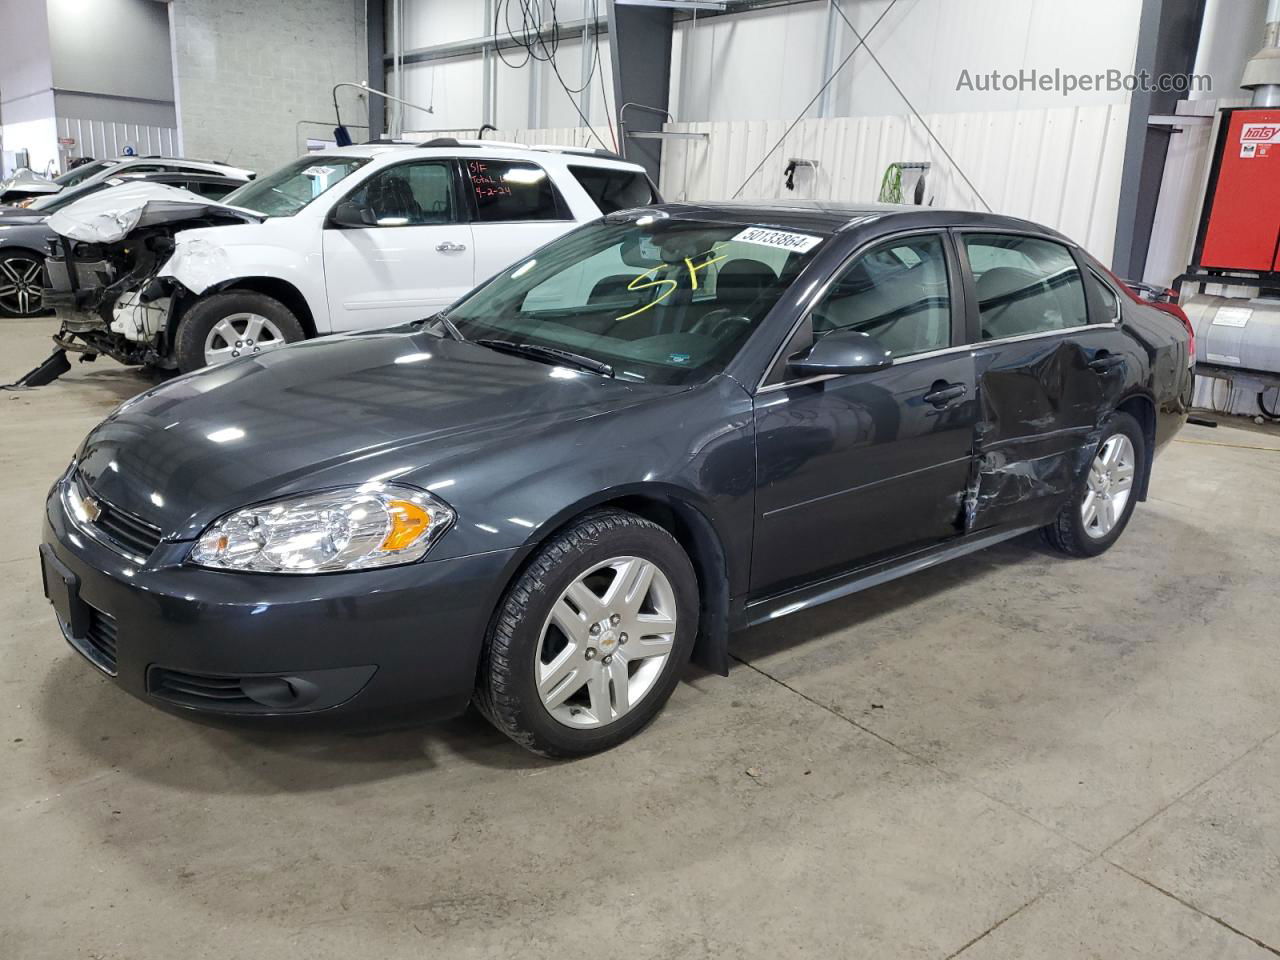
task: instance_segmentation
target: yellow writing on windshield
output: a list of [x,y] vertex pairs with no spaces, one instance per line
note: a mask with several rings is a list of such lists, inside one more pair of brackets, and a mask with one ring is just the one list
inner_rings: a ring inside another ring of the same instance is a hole
[[[667,298],[679,288],[680,283],[678,279],[671,277],[648,279],[668,265],[662,264],[635,276],[627,286],[627,290],[636,291],[659,287],[664,287],[661,293],[648,303],[631,312],[616,317],[614,322],[619,322],[649,310]],[[691,258],[685,258],[684,263],[687,270],[691,290],[699,289],[698,274],[713,264],[725,259],[727,255],[712,256],[708,255],[707,259],[700,263],[695,264]]]

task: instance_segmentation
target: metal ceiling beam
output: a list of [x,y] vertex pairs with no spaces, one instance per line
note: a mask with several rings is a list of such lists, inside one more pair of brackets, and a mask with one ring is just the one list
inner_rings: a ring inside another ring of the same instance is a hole
[[[508,36],[485,36],[409,49],[405,50],[402,59],[403,64],[420,63],[481,54],[487,50],[502,49],[515,49],[520,45]],[[572,39],[574,35],[608,33],[608,26],[604,19],[596,23],[588,18],[560,22],[560,29],[564,39]],[[392,57],[387,54],[384,58],[385,66],[393,66]]]

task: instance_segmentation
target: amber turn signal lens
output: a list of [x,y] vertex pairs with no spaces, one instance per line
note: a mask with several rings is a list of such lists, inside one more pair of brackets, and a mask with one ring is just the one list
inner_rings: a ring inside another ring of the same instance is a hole
[[411,545],[428,530],[432,522],[431,513],[425,508],[408,500],[397,499],[387,502],[387,508],[391,518],[391,528],[380,548],[385,551],[398,551]]

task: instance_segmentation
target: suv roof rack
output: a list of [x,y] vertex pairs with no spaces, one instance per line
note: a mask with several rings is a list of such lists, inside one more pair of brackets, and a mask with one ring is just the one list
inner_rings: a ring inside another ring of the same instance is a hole
[[625,162],[625,158],[613,151],[607,149],[584,146],[544,144],[531,146],[530,149],[548,152],[587,156],[623,161]]
[[421,148],[465,148],[472,149],[495,148],[517,149],[595,157],[599,158],[626,162],[625,158],[612,150],[582,146],[547,144],[530,145],[507,141],[489,140],[463,140],[453,137],[438,137],[416,144]]

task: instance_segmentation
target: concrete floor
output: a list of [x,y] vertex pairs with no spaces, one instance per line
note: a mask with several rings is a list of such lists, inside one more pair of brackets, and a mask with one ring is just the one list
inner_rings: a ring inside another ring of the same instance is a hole
[[[0,958],[373,958],[691,957],[1262,958],[1280,953],[1280,701],[1277,691],[1280,435],[1260,430],[1188,428],[1158,463],[1152,493],[1116,549],[1096,561],[1066,561],[1027,538],[737,637],[729,679],[691,673],[659,720],[639,738],[604,756],[558,765],[526,755],[473,716],[422,730],[367,737],[247,735],[205,728],[155,711],[118,691],[64,644],[41,593],[35,553],[44,492],[84,433],[118,401],[146,385],[138,374],[101,361],[36,392],[0,394],[0,629]],[[45,355],[52,321],[6,322],[0,380],[11,380]]]

